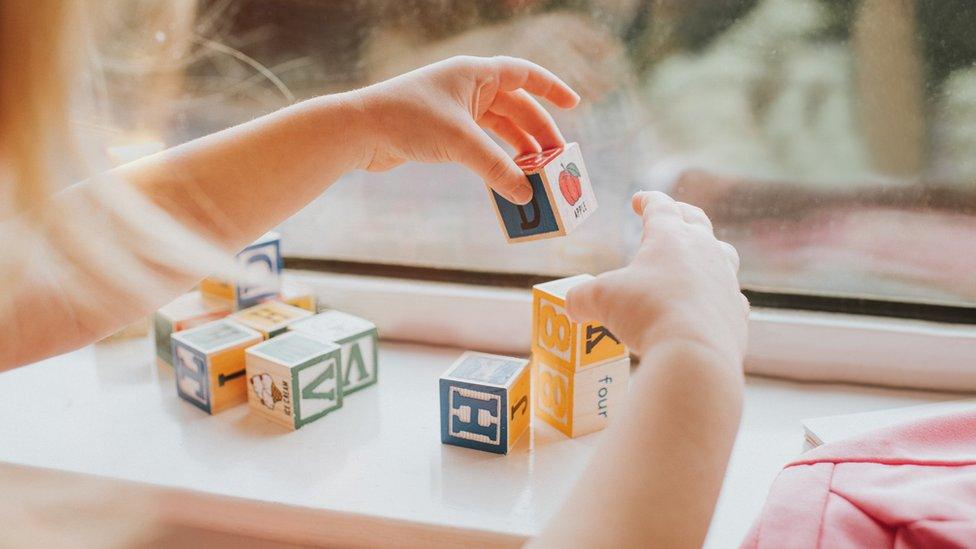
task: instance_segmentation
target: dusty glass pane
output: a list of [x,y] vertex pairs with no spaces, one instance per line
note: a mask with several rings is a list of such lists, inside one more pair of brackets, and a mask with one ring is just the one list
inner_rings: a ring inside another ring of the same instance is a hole
[[[572,113],[554,113],[567,138],[579,142],[601,204],[597,213],[571,237],[513,245],[505,244],[483,185],[475,176],[455,166],[407,165],[385,174],[352,173],[282,227],[288,255],[467,269],[560,275],[601,271],[621,265],[636,242],[637,224],[628,211],[628,197],[639,188],[657,188],[702,207],[713,217],[718,235],[740,248],[744,286],[769,290],[976,305],[976,22],[976,4],[967,0],[600,0],[472,2],[466,0],[260,1],[206,1],[193,6],[191,18],[181,20],[193,38],[188,49],[172,53],[172,68],[133,74],[129,42],[159,35],[153,24],[173,26],[173,16],[145,17],[150,2],[131,3],[136,16],[121,19],[101,40],[115,125],[132,134],[161,121],[168,129],[159,138],[171,144],[231,125],[305,97],[359,87],[455,54],[523,56],[545,65],[579,90],[585,102]],[[149,81],[170,94],[153,121],[139,115],[141,86]]]

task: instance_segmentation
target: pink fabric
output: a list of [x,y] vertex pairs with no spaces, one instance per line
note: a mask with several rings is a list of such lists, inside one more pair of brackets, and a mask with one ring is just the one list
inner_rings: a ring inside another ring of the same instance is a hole
[[976,411],[948,415],[890,428],[813,449],[785,467],[774,483],[762,513],[743,543],[742,548],[810,548],[887,547],[899,549],[924,547],[953,548],[976,547]]

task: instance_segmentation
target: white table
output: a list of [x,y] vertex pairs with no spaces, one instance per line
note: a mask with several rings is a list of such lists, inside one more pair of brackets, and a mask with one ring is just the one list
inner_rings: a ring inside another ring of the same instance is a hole
[[[379,385],[350,397],[342,409],[293,433],[248,413],[246,404],[212,417],[177,398],[171,369],[156,366],[148,338],[95,346],[0,375],[0,462],[95,475],[103,482],[127,481],[120,488],[165,494],[171,517],[202,526],[296,542],[432,544],[514,544],[538,531],[556,509],[602,437],[599,433],[571,441],[539,421],[509,456],[499,456],[440,444],[436,381],[460,350],[387,343],[382,344]],[[802,418],[952,399],[954,395],[831,385],[804,384],[751,377],[747,384],[744,418],[707,547],[737,546],[760,510],[771,482],[781,467],[803,450]]]

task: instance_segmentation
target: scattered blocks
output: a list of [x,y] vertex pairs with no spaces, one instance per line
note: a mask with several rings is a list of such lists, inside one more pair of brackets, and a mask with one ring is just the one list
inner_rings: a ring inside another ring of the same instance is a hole
[[155,345],[158,361],[173,366],[171,339],[172,334],[222,318],[232,313],[230,304],[224,301],[204,297],[200,292],[190,292],[180,297],[158,310],[153,317]]
[[629,377],[629,350],[606,327],[594,322],[574,323],[566,314],[565,299],[570,288],[594,278],[590,275],[579,275],[536,285],[533,289],[532,345],[536,416],[558,429],[568,436],[575,437],[602,429],[627,392]]
[[249,282],[234,283],[213,277],[209,277],[200,282],[199,289],[205,296],[234,301],[236,309],[246,309],[269,299],[277,298],[279,292],[278,279],[283,268],[283,259],[280,249],[280,238],[277,233],[269,232],[237,254],[237,258],[249,277]]
[[298,332],[289,332],[249,348],[246,352],[247,388],[247,398],[251,410],[264,416],[276,423],[292,429],[297,429],[341,407],[343,402],[343,394],[340,369],[340,347],[336,344],[324,342]]
[[208,413],[213,414],[233,405],[243,402],[246,398],[245,367],[245,349],[262,341],[263,336],[259,333],[225,318],[173,334],[171,339],[177,389],[179,396]]
[[266,301],[252,307],[234,313],[230,318],[239,323],[261,333],[265,339],[272,338],[285,332],[290,324],[313,315],[307,310],[276,301]]
[[518,439],[529,427],[530,420],[529,405],[531,376],[528,361],[509,357],[472,352],[466,352],[440,377],[441,437],[443,443],[503,454],[508,453]]
[[489,191],[499,219],[508,241],[512,243],[566,235],[570,233],[597,209],[597,202],[577,143],[570,143],[563,147],[521,156],[514,160],[524,172],[533,189],[533,198],[529,204],[520,206],[506,200],[492,190]]
[[535,415],[570,437],[577,437],[603,429],[624,401],[628,388],[630,365],[630,357],[624,357],[573,372],[551,366],[540,360],[533,363],[533,384],[535,392]]
[[376,383],[378,378],[378,333],[375,325],[367,320],[340,311],[330,310],[292,324],[289,329],[323,341],[338,344],[341,348],[342,380],[344,394],[348,395],[372,385]]

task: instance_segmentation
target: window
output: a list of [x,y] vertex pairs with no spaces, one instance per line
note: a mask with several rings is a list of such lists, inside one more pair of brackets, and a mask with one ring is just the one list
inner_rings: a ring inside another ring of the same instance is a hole
[[[976,4],[965,0],[526,0],[475,3],[465,0],[245,1],[202,0],[188,14],[165,13],[150,2],[133,3],[133,14],[114,14],[99,41],[116,126],[131,135],[158,121],[169,125],[159,138],[170,145],[239,122],[305,97],[359,87],[455,54],[524,56],[548,67],[580,91],[585,103],[570,113],[554,113],[568,140],[579,141],[600,202],[599,211],[571,237],[506,245],[481,181],[457,166],[408,165],[384,174],[352,173],[282,227],[286,255],[293,257],[549,276],[602,271],[622,264],[636,244],[638,224],[629,211],[628,197],[639,188],[657,188],[702,207],[713,217],[718,235],[736,245],[742,257],[743,287],[766,292],[976,307],[976,31]],[[130,62],[148,49],[165,47],[167,35],[183,29],[193,36],[189,49],[170,51],[167,65],[139,72]],[[136,115],[141,86],[172,90],[154,121]]]

